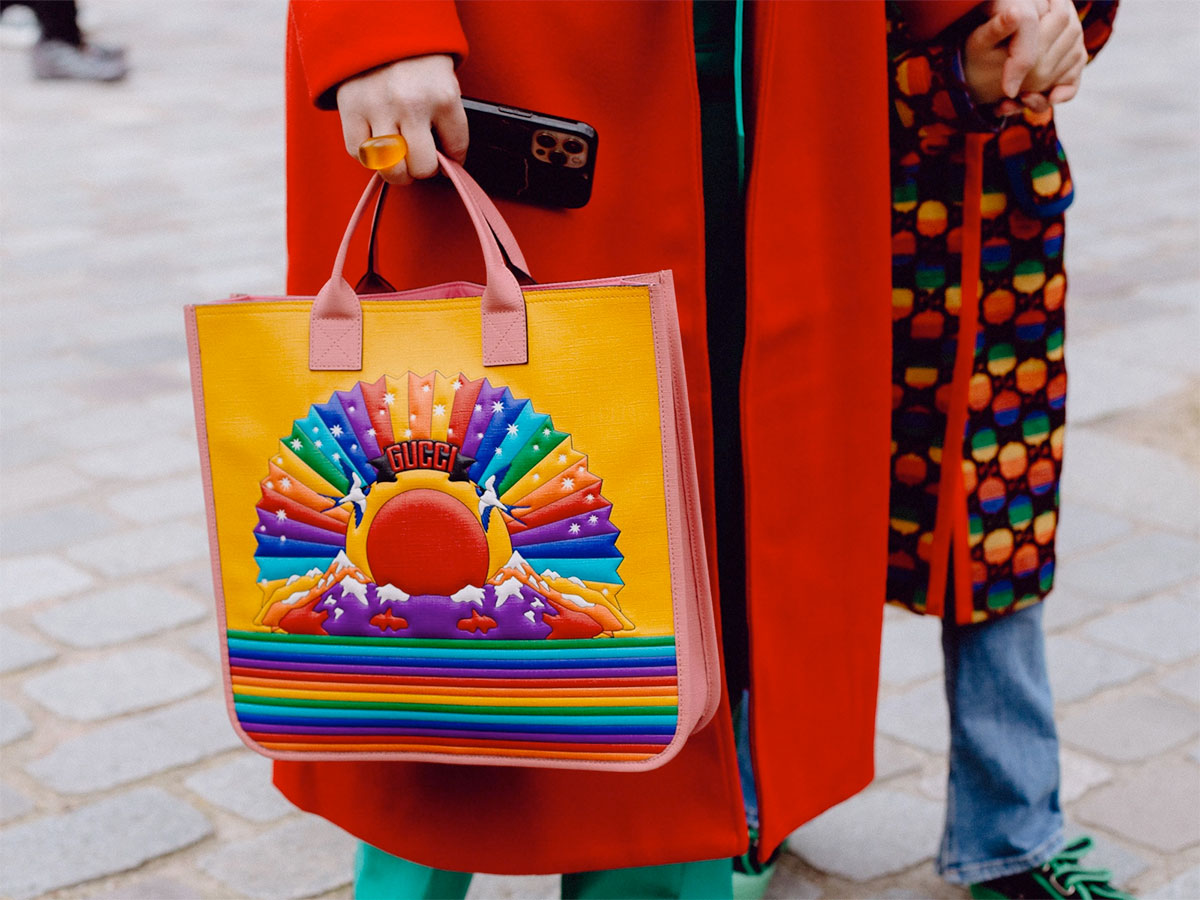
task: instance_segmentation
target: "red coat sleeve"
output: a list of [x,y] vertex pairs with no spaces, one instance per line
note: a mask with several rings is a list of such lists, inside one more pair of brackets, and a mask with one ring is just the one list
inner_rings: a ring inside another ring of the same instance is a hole
[[289,7],[289,29],[310,99],[321,109],[336,109],[336,88],[348,78],[398,59],[438,53],[452,55],[458,63],[467,55],[467,43],[453,0],[405,0],[401,2],[362,2],[358,0],[292,0]]

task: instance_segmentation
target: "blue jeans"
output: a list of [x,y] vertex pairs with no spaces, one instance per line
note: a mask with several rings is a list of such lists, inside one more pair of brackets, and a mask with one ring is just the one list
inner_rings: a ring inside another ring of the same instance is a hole
[[[1044,649],[1041,603],[988,623],[965,626],[943,621],[944,674],[951,733],[945,829],[937,859],[938,874],[952,883],[976,883],[1020,872],[1046,862],[1063,844],[1063,819],[1060,807],[1058,745]],[[734,714],[744,798],[750,827],[758,826],[758,808],[749,753],[747,699],[745,695]]]
[[942,638],[945,666],[945,687],[950,716],[950,742],[946,824],[936,864],[940,875],[953,883],[976,883],[1020,872],[1047,861],[1063,844],[1063,818],[1059,801],[1059,751],[1045,657],[1041,602],[1019,611],[985,624],[960,626],[944,620]]

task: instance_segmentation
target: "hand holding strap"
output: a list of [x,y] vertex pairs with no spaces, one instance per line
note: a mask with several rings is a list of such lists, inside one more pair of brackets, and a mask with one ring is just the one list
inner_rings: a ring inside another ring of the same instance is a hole
[[[482,299],[482,359],[484,366],[523,364],[528,361],[525,301],[517,280],[506,264],[497,239],[503,242],[509,257],[520,269],[528,269],[513,235],[491,201],[459,164],[439,153],[440,166],[456,189],[469,214],[483,252],[486,271],[486,284]],[[331,276],[315,299],[310,316],[310,370],[362,370],[362,313],[360,299],[342,275],[351,238],[383,183],[381,175],[372,176],[351,218],[336,256]]]

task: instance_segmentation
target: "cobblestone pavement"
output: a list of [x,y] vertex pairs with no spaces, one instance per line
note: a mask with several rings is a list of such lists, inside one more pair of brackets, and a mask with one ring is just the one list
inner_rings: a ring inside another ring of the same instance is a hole
[[[85,9],[98,37],[129,45],[135,72],[125,84],[31,83],[19,28],[3,28],[0,113],[2,224],[0,599],[0,895],[18,898],[350,897],[352,840],[332,826],[295,811],[268,785],[267,763],[239,746],[222,706],[180,306],[241,291],[276,293],[284,281],[281,78],[284,7],[281,3],[94,1]],[[1073,826],[1098,836],[1097,860],[1146,897],[1200,897],[1200,232],[1199,5],[1141,0],[1125,4],[1112,45],[1086,76],[1084,91],[1060,115],[1080,195],[1069,222],[1071,397],[1059,588],[1047,607],[1050,659],[1062,731],[1065,802]],[[775,897],[963,897],[962,890],[939,883],[930,863],[943,813],[946,731],[936,623],[889,610],[884,640],[877,784],[795,835],[770,890]],[[475,897],[552,897],[555,879],[479,878]]]

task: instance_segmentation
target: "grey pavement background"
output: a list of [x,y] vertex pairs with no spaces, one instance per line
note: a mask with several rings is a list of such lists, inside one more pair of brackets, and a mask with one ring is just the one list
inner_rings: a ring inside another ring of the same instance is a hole
[[[280,293],[283,284],[282,55],[285,6],[280,2],[91,0],[84,20],[102,40],[130,46],[134,75],[119,86],[32,82],[22,44],[30,34],[8,14],[0,31],[0,693],[0,895],[15,898],[251,898],[350,897],[352,841],[333,826],[295,811],[269,786],[267,763],[239,746],[221,704],[207,555],[180,307],[238,291]],[[1059,112],[1079,194],[1068,223],[1070,396],[1059,587],[1047,606],[1050,660],[1063,741],[1064,798],[1072,826],[1099,838],[1094,860],[1149,898],[1200,898],[1200,51],[1200,6],[1188,0],[1138,0],[1124,5],[1113,42],[1085,77],[1084,90]],[[877,783],[795,834],[772,885],[771,896],[795,898],[964,897],[932,871],[944,799],[946,729],[936,623],[889,610],[884,638]],[[474,897],[555,897],[556,879],[482,878],[473,887]]]

